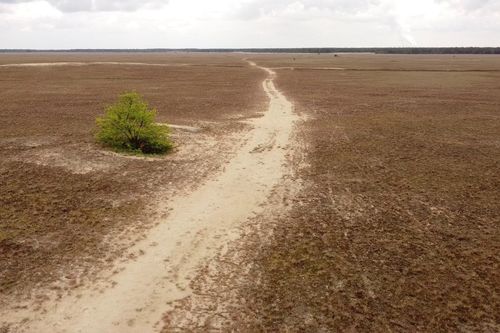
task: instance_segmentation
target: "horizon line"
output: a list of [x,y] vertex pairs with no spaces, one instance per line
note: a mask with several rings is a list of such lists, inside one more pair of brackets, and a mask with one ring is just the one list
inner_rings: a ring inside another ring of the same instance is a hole
[[418,46],[403,46],[399,47],[256,47],[234,48],[227,47],[213,48],[198,48],[194,47],[180,48],[60,48],[37,49],[35,48],[12,48],[0,49],[0,53],[6,53],[23,52],[27,53],[42,52],[48,53],[55,52],[116,52],[241,52],[256,53],[260,52],[265,53],[340,53],[344,52],[359,53],[418,53],[459,54],[468,54],[468,51],[475,51],[471,54],[500,54],[500,47],[496,46],[481,47],[475,46],[434,46],[430,47]]

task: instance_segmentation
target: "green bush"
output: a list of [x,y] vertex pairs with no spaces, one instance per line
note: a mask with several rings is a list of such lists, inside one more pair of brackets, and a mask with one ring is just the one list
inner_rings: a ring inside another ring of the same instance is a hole
[[121,151],[138,152],[146,154],[158,154],[165,153],[171,149],[173,145],[169,137],[169,127],[155,124],[156,113],[156,109],[149,109],[148,105],[138,93],[126,93],[121,95],[118,102],[112,105],[107,108],[104,117],[97,118],[96,122],[98,127],[96,138],[99,142],[105,145]]

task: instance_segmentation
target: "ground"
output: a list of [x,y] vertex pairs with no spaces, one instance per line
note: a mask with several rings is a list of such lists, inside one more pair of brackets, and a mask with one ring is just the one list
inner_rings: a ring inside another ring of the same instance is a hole
[[[175,193],[186,191],[220,167],[231,149],[227,143],[234,133],[246,126],[241,121],[261,111],[265,101],[265,95],[261,90],[261,82],[265,76],[261,71],[249,68],[247,63],[236,57],[221,56],[181,58],[191,66],[175,67],[161,67],[130,65],[121,66],[107,64],[83,66],[1,67],[0,96],[2,103],[0,131],[0,149],[2,153],[0,164],[0,250],[3,260],[0,270],[0,292],[8,294],[35,284],[56,281],[68,265],[77,266],[71,269],[70,277],[83,270],[91,270],[99,262],[108,262],[118,255],[123,248],[105,240],[109,233],[122,234],[127,238],[147,225],[151,220],[148,215],[164,213],[154,211],[156,192],[161,191],[163,200],[169,200]],[[94,143],[95,118],[104,113],[105,106],[114,102],[123,91],[136,91],[144,95],[152,107],[158,109],[158,121],[180,125],[190,125],[200,130],[191,131],[181,128],[172,130],[178,152],[163,159],[134,159],[103,150]],[[44,62],[46,55],[3,55],[0,62]],[[82,58],[89,60],[127,61],[126,55],[93,55],[90,60],[87,55],[62,56],[64,62]],[[156,63],[156,56],[139,56],[141,62]],[[162,57],[165,63],[176,62],[179,56]],[[219,65],[198,65],[223,62],[223,72]]]
[[[277,220],[272,241],[256,255],[254,274],[261,277],[259,283],[247,286],[253,302],[259,304],[257,315],[251,322],[271,329],[339,330],[380,331],[497,331],[499,327],[498,252],[500,243],[498,198],[500,188],[499,111],[500,99],[495,92],[500,88],[500,75],[497,71],[466,72],[472,68],[485,70],[498,68],[498,58],[458,58],[442,57],[421,57],[360,57],[346,57],[338,66],[359,69],[367,62],[378,71],[320,71],[311,69],[278,71],[278,87],[311,119],[304,124],[300,139],[308,143],[307,156],[310,166],[302,171],[301,177],[307,184],[300,196],[303,205],[292,207],[288,218]],[[393,70],[414,68],[430,70],[402,72]],[[433,71],[452,68],[459,72]],[[256,62],[267,64],[271,58]]]
[[[2,265],[0,293],[26,295],[76,272],[69,264],[83,270],[77,276],[93,276],[95,263],[107,258],[110,267],[130,243],[109,244],[108,237],[118,232],[126,239],[138,229],[146,232],[158,219],[156,194],[161,190],[163,202],[169,200],[165,187],[189,194],[213,175],[224,175],[224,163],[235,155],[237,138],[246,136],[252,125],[245,121],[266,110],[266,97],[260,85],[267,73],[249,65],[244,58],[276,71],[275,85],[294,105],[298,116],[286,160],[287,168],[257,213],[245,220],[238,237],[200,268],[189,284],[193,293],[177,301],[165,315],[164,330],[302,331],[498,332],[500,323],[499,263],[500,235],[499,229],[500,97],[500,56],[274,55],[63,55],[2,55],[0,62],[128,62],[128,65],[99,64],[55,67],[0,67],[3,123],[0,127],[3,158],[1,162],[0,250],[7,265]],[[93,118],[123,90],[139,90],[160,112],[160,121],[197,127],[204,130],[173,132],[182,145],[174,155],[160,160],[133,160],[105,152],[92,143]],[[146,66],[132,63],[168,64],[176,66]]]

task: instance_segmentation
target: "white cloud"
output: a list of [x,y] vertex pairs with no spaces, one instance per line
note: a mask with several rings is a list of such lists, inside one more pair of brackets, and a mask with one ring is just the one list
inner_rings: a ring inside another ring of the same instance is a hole
[[0,48],[131,48],[154,47],[260,47],[395,46],[500,46],[500,1],[491,0],[258,0],[84,0],[0,0]]
[[[133,11],[145,7],[157,7],[163,5],[168,4],[168,0],[45,0],[56,8],[64,12],[96,11]],[[15,4],[31,2],[35,2],[37,0],[0,0],[0,4]]]
[[454,8],[467,11],[467,12],[479,10],[492,4],[493,1],[489,0],[439,0],[438,2],[444,3]]

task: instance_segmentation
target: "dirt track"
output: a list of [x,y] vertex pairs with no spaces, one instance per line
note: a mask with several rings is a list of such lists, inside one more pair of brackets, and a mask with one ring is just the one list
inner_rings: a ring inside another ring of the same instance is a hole
[[[238,227],[248,219],[259,213],[261,204],[265,201],[274,186],[282,177],[289,139],[295,119],[291,104],[274,86],[274,72],[265,68],[260,68],[268,72],[269,78],[264,82],[263,87],[270,100],[269,108],[261,118],[251,121],[253,128],[245,137],[235,157],[225,166],[224,171],[189,195],[176,198],[167,205],[173,209],[167,218],[149,232],[147,236],[130,250],[131,259],[112,271],[102,275],[106,283],[76,291],[75,293],[60,300],[48,302],[43,311],[34,313],[29,308],[1,314],[1,318],[8,318],[15,332],[148,332],[161,329],[162,314],[169,310],[168,304],[190,295],[189,283],[197,268],[238,235]],[[17,325],[28,316],[29,322]]]

